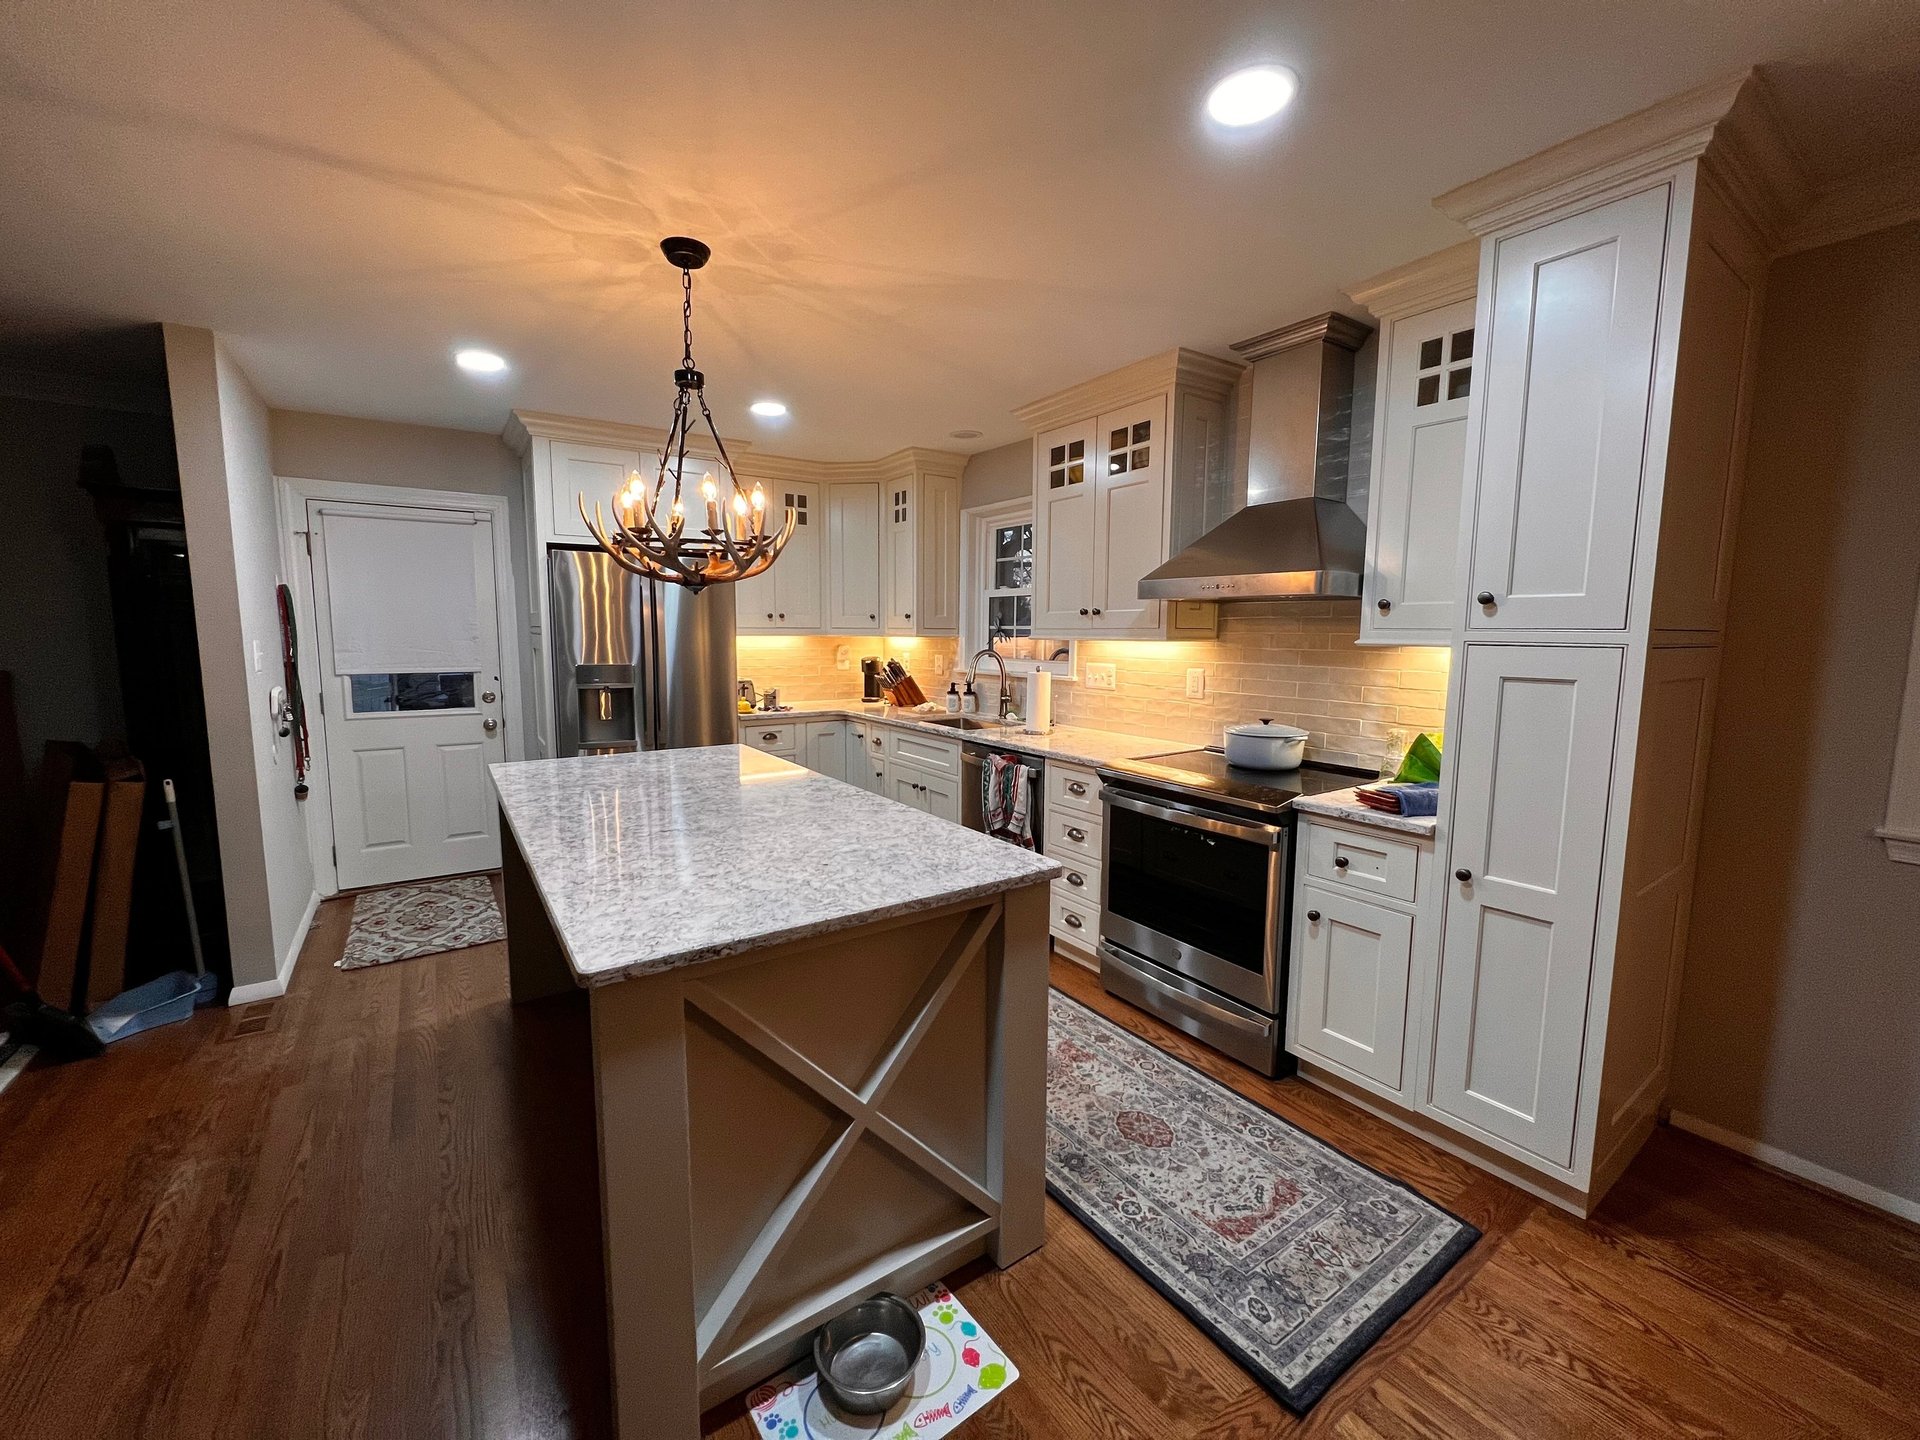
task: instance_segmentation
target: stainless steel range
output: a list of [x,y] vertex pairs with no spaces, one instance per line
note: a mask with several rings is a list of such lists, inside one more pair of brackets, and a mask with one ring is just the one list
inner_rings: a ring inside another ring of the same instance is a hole
[[1214,747],[1113,763],[1100,768],[1105,816],[1100,958],[1103,987],[1268,1076],[1293,1070],[1283,1045],[1295,825],[1293,802],[1301,796],[1342,789],[1374,777],[1366,772],[1310,766],[1286,773],[1229,767],[1221,750]]

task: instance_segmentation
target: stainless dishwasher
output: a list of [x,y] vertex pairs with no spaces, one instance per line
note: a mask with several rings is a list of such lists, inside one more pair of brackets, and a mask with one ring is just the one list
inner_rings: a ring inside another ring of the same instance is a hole
[[997,754],[1017,754],[1029,770],[1029,829],[1036,853],[1043,849],[1044,762],[1038,757],[1004,747],[977,741],[966,741],[962,747],[962,821],[967,828],[984,833],[984,778],[986,757]]

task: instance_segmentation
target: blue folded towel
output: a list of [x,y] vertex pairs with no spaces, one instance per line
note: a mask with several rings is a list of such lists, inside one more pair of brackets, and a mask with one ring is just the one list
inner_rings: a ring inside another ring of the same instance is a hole
[[1438,782],[1410,782],[1406,783],[1389,783],[1357,788],[1356,796],[1365,804],[1384,813],[1394,813],[1410,817],[1437,816],[1438,794]]

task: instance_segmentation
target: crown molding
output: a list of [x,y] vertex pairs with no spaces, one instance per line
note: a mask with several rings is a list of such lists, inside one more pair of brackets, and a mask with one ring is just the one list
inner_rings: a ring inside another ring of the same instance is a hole
[[1703,155],[1754,72],[1750,71],[1691,90],[1575,137],[1434,198],[1435,208],[1479,235],[1499,231],[1659,173]]
[[1246,366],[1240,363],[1181,347],[1153,355],[1016,408],[1011,412],[1035,434],[1143,400],[1177,387],[1224,399],[1233,393]]
[[1865,234],[1920,219],[1920,152],[1887,166],[1854,175],[1817,193],[1806,207],[1785,227],[1779,238],[1777,253],[1792,254],[1848,240]]
[[1256,362],[1286,350],[1310,343],[1321,342],[1333,344],[1356,352],[1373,332],[1373,327],[1338,312],[1326,312],[1231,344],[1230,348],[1249,362]]
[[1480,250],[1479,241],[1470,240],[1394,268],[1346,288],[1349,298],[1382,320],[1396,319],[1474,297],[1477,291]]
[[[726,444],[738,476],[777,481],[872,481],[881,483],[923,474],[959,478],[965,467],[967,455],[922,447],[907,447],[872,461],[845,462],[812,460],[753,451],[752,442],[727,437]],[[545,412],[515,410],[501,433],[508,446],[524,456],[535,437],[573,443],[600,444],[657,453],[668,435],[665,428],[586,419]],[[706,444],[690,443],[687,454],[705,460],[719,458],[710,438]]]

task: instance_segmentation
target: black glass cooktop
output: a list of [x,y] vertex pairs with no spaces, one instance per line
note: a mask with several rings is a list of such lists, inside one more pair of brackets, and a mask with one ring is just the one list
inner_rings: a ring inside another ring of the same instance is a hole
[[1211,747],[1108,763],[1100,772],[1141,788],[1174,791],[1193,798],[1210,799],[1266,814],[1283,813],[1298,797],[1340,790],[1376,779],[1376,773],[1339,767],[1305,765],[1294,771],[1255,770],[1228,765],[1222,749]]

